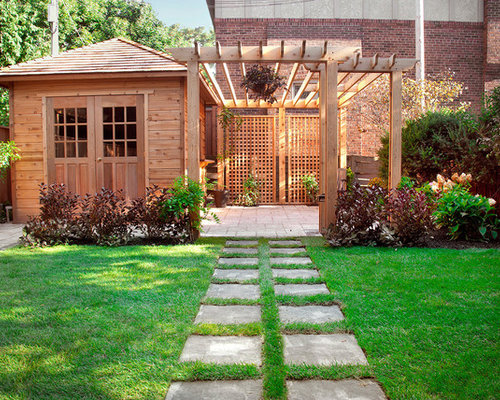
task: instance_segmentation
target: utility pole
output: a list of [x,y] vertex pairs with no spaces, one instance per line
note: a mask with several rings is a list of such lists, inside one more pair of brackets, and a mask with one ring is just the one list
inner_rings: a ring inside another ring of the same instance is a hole
[[421,102],[422,112],[424,111],[425,103],[424,91],[425,89],[425,53],[424,30],[424,0],[416,0],[416,9],[415,28],[416,50],[416,57],[419,61],[416,65],[416,79],[420,83],[421,93]]
[[51,56],[54,57],[59,54],[59,32],[58,21],[59,7],[58,0],[51,0],[51,1],[48,7],[48,20],[51,33]]

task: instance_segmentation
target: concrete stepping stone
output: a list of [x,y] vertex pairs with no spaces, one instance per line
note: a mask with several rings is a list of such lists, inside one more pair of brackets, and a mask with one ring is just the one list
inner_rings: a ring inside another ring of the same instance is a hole
[[328,294],[330,293],[328,289],[325,284],[286,284],[282,285],[275,285],[274,287],[276,295],[281,295],[304,296],[310,296],[320,294]]
[[256,300],[260,298],[259,285],[232,284],[210,284],[210,285],[207,291],[206,298],[234,299],[241,299]]
[[258,258],[249,258],[243,257],[241,258],[219,258],[219,261],[218,261],[220,265],[257,265],[258,263]]
[[362,350],[359,346],[354,336],[350,334],[337,334],[307,335],[300,334],[296,335],[284,335],[284,349],[285,363],[298,365],[302,364],[313,365],[329,366],[337,364],[344,365],[367,365],[368,363]]
[[208,324],[220,324],[224,325],[233,324],[244,324],[256,322],[260,322],[261,318],[261,310],[259,306],[233,305],[222,306],[208,305],[201,305],[200,309],[196,317],[195,322],[197,324],[207,323]]
[[279,310],[280,320],[284,323],[303,323],[322,324],[324,323],[342,321],[344,317],[339,307],[335,305],[327,306],[321,306],[312,305],[308,306],[278,306]]
[[274,278],[280,278],[299,279],[318,278],[320,277],[318,271],[314,269],[272,269],[272,273]]
[[215,399],[224,400],[258,400],[261,398],[262,386],[262,380],[235,380],[231,381],[209,381],[187,382],[173,382],[170,387],[165,400],[211,400]]
[[271,265],[307,265],[312,263],[311,259],[308,257],[271,257],[270,260]]
[[303,243],[299,240],[272,240],[268,242],[270,246],[277,246],[275,245],[282,246],[286,246],[303,245]]
[[240,254],[253,255],[258,254],[258,249],[256,248],[249,248],[227,247],[223,249],[223,253],[228,254]]
[[375,382],[371,380],[361,380],[348,379],[336,381],[316,380],[287,381],[288,396],[288,400],[344,400],[348,399],[363,400],[386,400],[386,396],[380,386]]
[[299,247],[295,248],[270,248],[270,254],[291,255],[302,253],[306,252],[306,249],[302,247]]
[[205,363],[228,364],[250,364],[261,365],[261,349],[262,341],[260,336],[253,337],[221,336],[203,336],[191,335],[187,340],[180,357],[180,362],[195,361],[200,361]]
[[225,279],[242,282],[254,279],[258,279],[259,273],[258,269],[215,269],[213,276],[215,278],[221,279]]
[[226,242],[226,246],[251,246],[258,245],[258,241],[256,240],[227,240]]

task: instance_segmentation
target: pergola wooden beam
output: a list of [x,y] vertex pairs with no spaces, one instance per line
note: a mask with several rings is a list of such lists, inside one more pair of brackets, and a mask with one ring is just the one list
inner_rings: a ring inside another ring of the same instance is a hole
[[295,63],[293,66],[287,82],[287,84],[284,91],[281,102],[282,106],[284,104],[292,86],[297,73],[300,65],[299,63]]
[[224,103],[225,99],[222,91],[217,81],[212,73],[208,64],[202,63],[204,64],[201,64],[202,69],[205,71],[212,84],[214,90],[221,103]]
[[306,89],[313,75],[313,72],[309,71],[308,72],[300,87],[293,100],[293,103],[291,103],[295,106],[302,95]]
[[346,94],[343,99],[339,101],[339,107],[343,107],[349,103],[352,99],[368,86],[382,75],[383,74],[377,73],[373,73],[371,74],[364,74],[365,76],[363,80],[359,82],[357,86],[355,91],[348,93],[344,92],[343,94]]
[[223,63],[222,66],[223,68],[223,72],[229,87],[230,93],[233,101],[236,106],[238,98],[237,100],[236,94],[230,75],[228,67],[226,63]]

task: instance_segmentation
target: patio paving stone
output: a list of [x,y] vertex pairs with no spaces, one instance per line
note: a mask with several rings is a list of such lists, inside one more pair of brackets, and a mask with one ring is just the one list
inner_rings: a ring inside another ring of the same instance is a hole
[[297,279],[320,278],[318,271],[314,269],[272,269],[273,278],[281,277],[282,278]]
[[284,348],[285,364],[300,364],[329,366],[337,364],[342,365],[368,365],[367,360],[362,350],[359,346],[354,336],[350,334],[310,335],[284,335]]
[[205,336],[191,335],[187,340],[180,358],[180,362],[193,361],[200,361],[205,363],[228,364],[239,364],[237,363],[261,365],[261,351],[262,339],[258,336],[247,337],[225,336]]
[[311,305],[307,306],[278,306],[279,310],[280,320],[284,323],[306,323],[321,324],[331,322],[342,321],[344,317],[339,307],[335,305],[327,306],[322,306]]
[[307,257],[271,257],[270,259],[271,265],[305,265],[312,264],[311,258]]
[[302,247],[298,247],[300,248],[270,248],[270,254],[291,255],[302,253],[306,252],[306,249]]
[[227,240],[226,242],[226,246],[251,246],[258,245],[258,241],[256,240]]
[[258,400],[261,398],[262,386],[262,380],[236,380],[232,381],[210,381],[188,382],[173,382],[170,387],[165,400],[211,400],[215,399],[224,400]]
[[272,246],[277,245],[286,246],[299,245],[303,245],[303,243],[299,240],[272,240],[274,241],[269,241],[269,245]]
[[227,258],[221,257],[218,262],[222,265],[257,265],[258,263],[258,258],[248,258],[244,257],[240,258]]
[[222,252],[226,254],[249,254],[253,255],[258,254],[258,249],[256,248],[240,248],[236,247],[230,248],[232,247],[225,247]]
[[363,400],[385,400],[386,396],[380,386],[375,382],[371,380],[361,380],[348,379],[336,381],[316,380],[287,381],[288,396],[288,400],[344,400],[348,399]]
[[274,287],[276,295],[281,295],[304,296],[308,296],[320,294],[328,294],[330,293],[328,289],[325,284],[286,284],[282,285],[275,285]]
[[254,279],[258,279],[259,275],[258,269],[215,269],[213,276],[213,278],[225,279],[242,282]]
[[241,299],[256,300],[260,298],[259,285],[232,284],[215,284],[211,283],[207,291],[206,298],[234,299]]
[[228,305],[227,306],[201,305],[200,309],[196,317],[195,322],[197,324],[207,323],[208,324],[220,324],[224,325],[233,324],[244,324],[258,322],[261,320],[261,310],[259,306]]

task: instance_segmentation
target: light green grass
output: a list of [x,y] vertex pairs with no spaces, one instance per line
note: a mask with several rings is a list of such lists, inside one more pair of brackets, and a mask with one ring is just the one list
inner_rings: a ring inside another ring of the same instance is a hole
[[[499,346],[500,332],[500,249],[481,250],[475,249],[463,250],[406,248],[395,249],[383,248],[362,248],[336,249],[326,247],[321,239],[305,239],[309,243],[308,252],[320,270],[334,296],[342,303],[346,327],[352,329],[360,345],[366,352],[373,374],[382,384],[390,399],[496,399],[500,390]],[[311,370],[303,377],[325,377],[324,371],[317,374]],[[294,367],[290,376],[303,376]]]

